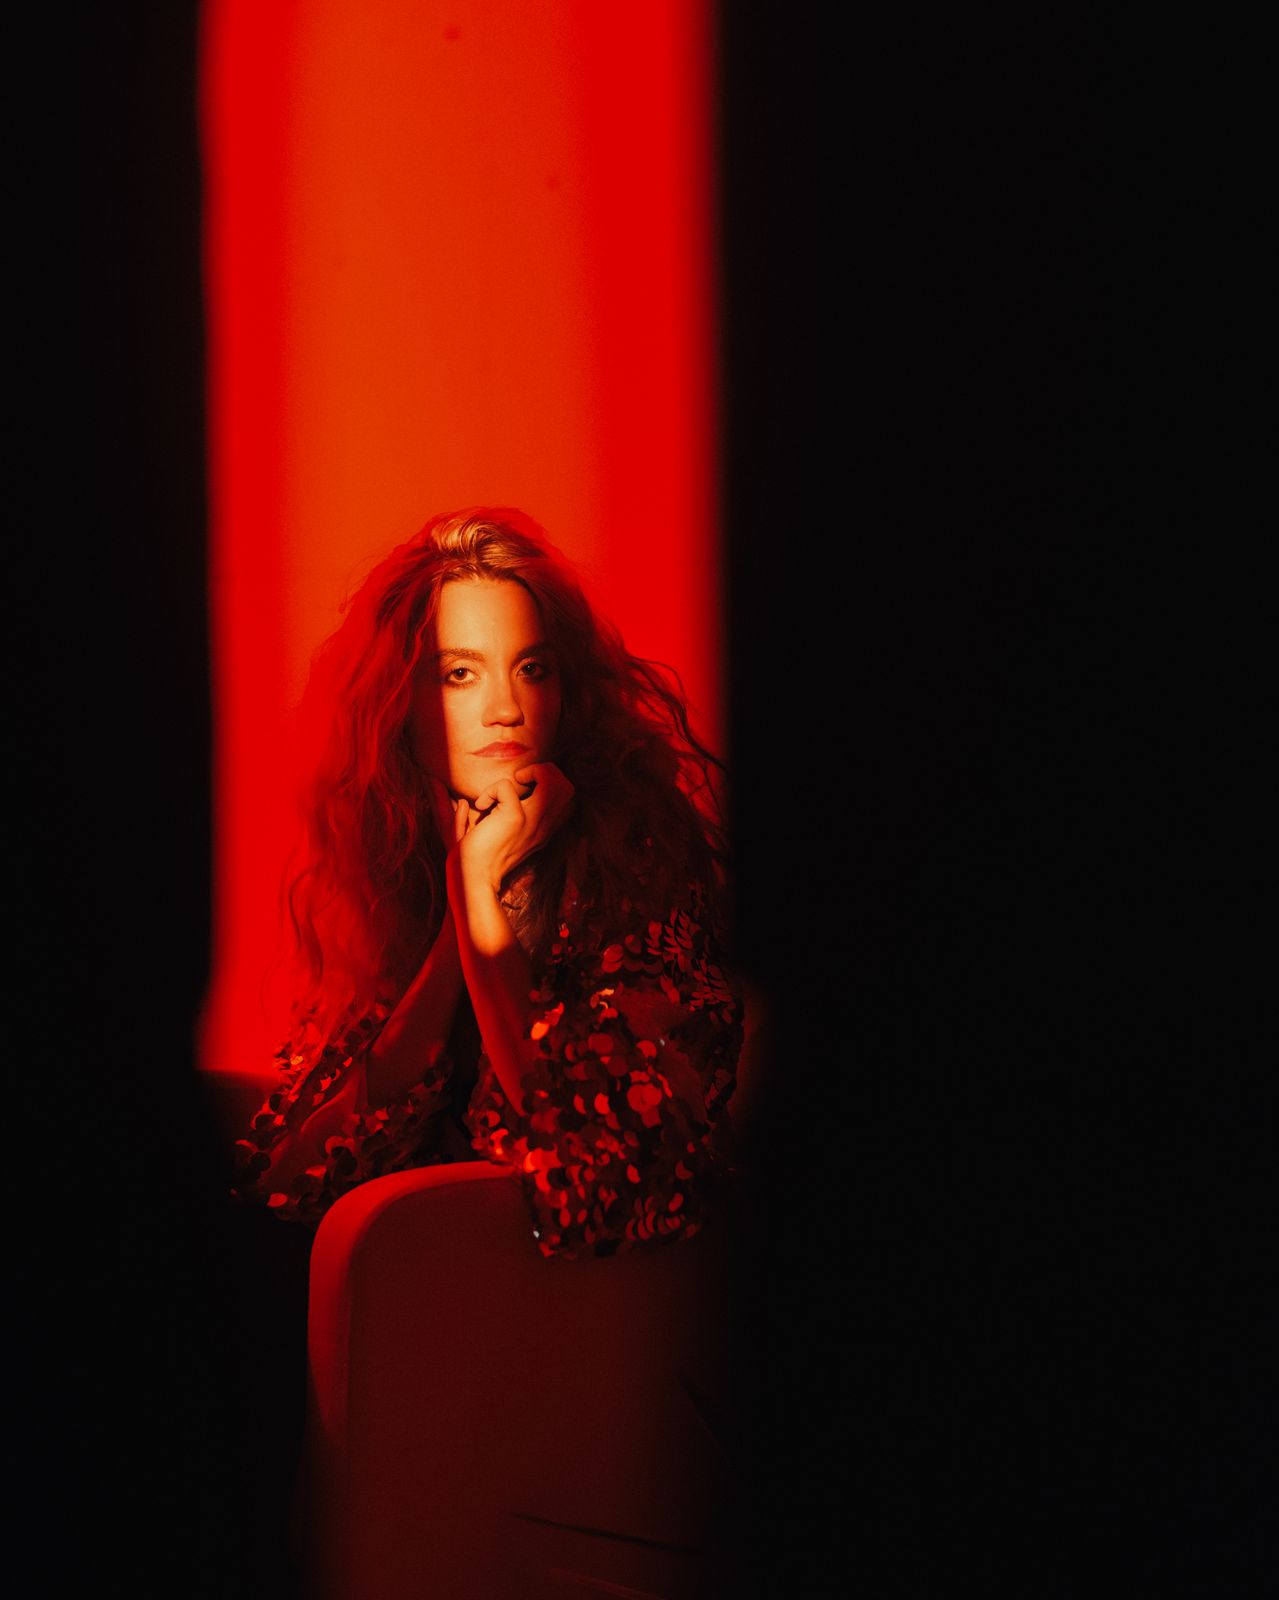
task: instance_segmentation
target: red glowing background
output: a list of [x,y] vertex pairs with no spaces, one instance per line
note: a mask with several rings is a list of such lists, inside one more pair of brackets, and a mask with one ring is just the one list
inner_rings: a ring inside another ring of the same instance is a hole
[[208,1068],[269,1071],[287,1000],[263,982],[280,945],[276,892],[294,823],[290,720],[315,646],[337,624],[339,603],[378,558],[436,511],[473,503],[514,504],[534,514],[583,570],[589,592],[637,652],[678,668],[703,731],[722,748],[715,396],[713,44],[711,0],[526,1],[318,0],[208,0],[202,18],[201,92],[209,390],[210,596],[214,706],[214,964],[200,1047]]

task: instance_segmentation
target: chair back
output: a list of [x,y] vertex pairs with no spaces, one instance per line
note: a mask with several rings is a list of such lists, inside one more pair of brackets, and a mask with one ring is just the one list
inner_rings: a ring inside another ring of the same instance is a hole
[[475,1161],[398,1174],[362,1185],[335,1205],[318,1230],[310,1274],[309,1548],[316,1595],[331,1600],[575,1600],[594,1594],[641,1600],[688,1600],[711,1591],[708,1574],[720,1557],[715,1533],[733,1490],[730,1445],[733,1379],[728,1201],[698,1237],[604,1259],[548,1260],[537,1251],[524,1198],[509,1173]]

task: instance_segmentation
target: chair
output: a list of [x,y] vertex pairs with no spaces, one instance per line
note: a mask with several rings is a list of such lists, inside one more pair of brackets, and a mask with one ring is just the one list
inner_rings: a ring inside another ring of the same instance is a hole
[[[523,1196],[509,1174],[484,1161],[410,1170],[363,1184],[334,1205],[318,1229],[311,1260],[308,1413],[300,1542],[314,1600],[582,1600],[709,1600],[730,1592],[736,1560],[734,1445],[741,1414],[735,1323],[742,1198],[726,1187],[701,1235],[604,1260],[548,1261],[537,1250]],[[209,1112],[236,1138],[277,1079],[272,1071],[208,1073]],[[763,1044],[760,1002],[753,1001],[732,1111],[738,1134],[749,1145]]]
[[732,1309],[732,1204],[728,1191],[704,1231],[695,1238],[601,1260],[546,1260],[536,1248],[523,1195],[510,1175],[486,1162],[468,1162],[406,1172],[371,1181],[339,1200],[319,1227],[311,1263],[306,1543],[314,1593],[323,1600],[563,1600],[688,1600],[722,1592],[715,1576],[728,1557],[719,1528],[734,1492],[728,1428],[734,1405],[732,1343],[724,1333]]

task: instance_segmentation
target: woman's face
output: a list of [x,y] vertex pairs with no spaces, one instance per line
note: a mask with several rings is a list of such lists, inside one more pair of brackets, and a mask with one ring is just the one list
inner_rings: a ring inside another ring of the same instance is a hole
[[517,582],[479,579],[447,582],[442,586],[435,618],[425,639],[410,726],[414,754],[423,771],[443,781],[453,795],[472,799],[499,779],[511,776],[516,769],[550,758],[560,716],[561,688],[558,665],[547,644],[539,608],[529,591]]

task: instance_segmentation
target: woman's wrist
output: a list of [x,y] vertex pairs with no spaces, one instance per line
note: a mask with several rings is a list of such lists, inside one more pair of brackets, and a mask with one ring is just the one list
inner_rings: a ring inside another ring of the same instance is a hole
[[494,884],[491,874],[482,863],[467,864],[458,851],[450,859],[447,872],[449,904],[453,912],[459,942],[483,954],[494,954],[514,941],[514,933],[500,897],[500,884]]
[[467,868],[458,849],[450,857],[447,868],[448,894],[454,913],[460,962],[487,1054],[505,1096],[519,1116],[524,1112],[521,1082],[524,1063],[526,1008],[531,982],[527,958],[495,886],[480,863]]
[[451,853],[448,862],[448,872],[467,903],[488,898],[499,899],[504,875],[499,862],[474,857],[460,847]]

